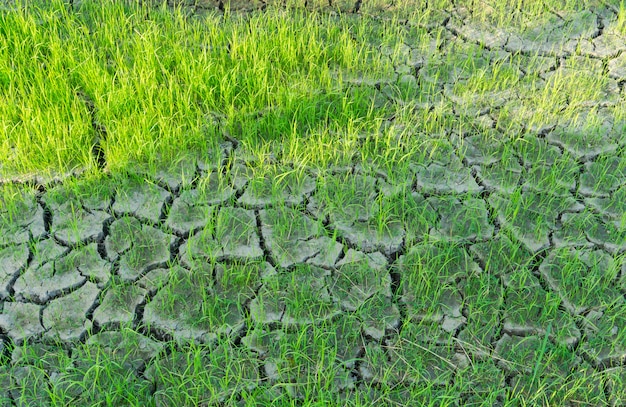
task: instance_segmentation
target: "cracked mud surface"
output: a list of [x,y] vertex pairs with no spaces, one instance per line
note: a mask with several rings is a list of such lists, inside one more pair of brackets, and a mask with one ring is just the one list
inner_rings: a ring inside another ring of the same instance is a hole
[[[156,405],[168,405],[158,394],[168,383],[158,370],[185,371],[189,363],[185,354],[167,352],[168,343],[228,343],[202,356],[207,375],[224,396],[266,386],[268,400],[282,392],[302,398],[303,380],[323,363],[335,373],[332,386],[350,399],[366,384],[405,387],[427,382],[442,387],[463,379],[472,384],[459,392],[460,404],[482,399],[481,389],[503,389],[497,404],[508,390],[531,394],[536,384],[530,377],[599,377],[584,390],[601,396],[606,404],[624,405],[626,392],[601,374],[610,370],[612,377],[626,378],[626,234],[623,226],[626,183],[625,130],[607,116],[604,131],[593,137],[567,123],[556,122],[530,130],[507,158],[498,154],[498,139],[449,132],[449,152],[415,164],[406,189],[390,185],[384,172],[366,173],[357,165],[325,173],[277,165],[273,173],[256,178],[235,137],[223,145],[221,166],[196,165],[192,182],[183,183],[180,174],[168,173],[128,186],[111,196],[82,199],[63,195],[63,183],[45,188],[24,205],[16,218],[0,225],[0,339],[3,404],[14,405],[21,390],[40,378],[50,386],[62,385],[58,363],[71,363],[74,374],[87,374],[80,355],[94,348],[113,358],[124,353],[123,366],[138,393],[156,397]],[[544,79],[566,69],[571,59],[585,57],[591,69],[607,70],[613,89],[592,107],[600,109],[623,101],[626,78],[626,38],[606,29],[613,14],[588,12],[566,17],[533,40],[503,31],[487,31],[466,21],[464,9],[442,14],[440,25],[431,27],[450,43],[484,45],[484,55],[525,55],[540,51]],[[454,80],[463,80],[461,71],[456,78],[441,82],[443,98],[455,104],[455,110],[483,117],[498,135],[498,110],[515,108],[519,94],[482,94],[471,103],[455,94]],[[399,214],[383,227],[376,223],[381,199],[406,201]],[[237,386],[223,386],[221,360],[240,358]],[[428,76],[429,67],[413,63],[397,67],[399,82]],[[319,361],[320,346],[315,344],[321,331],[334,334],[334,359]],[[299,363],[282,358],[281,346],[298,342],[303,356]],[[549,363],[537,372],[534,351],[540,347]],[[340,189],[351,201],[338,204],[327,198]],[[45,402],[47,393],[33,390],[29,403]],[[543,182],[547,172],[559,178],[548,190]],[[307,327],[310,334],[300,339],[292,332]],[[402,99],[389,90],[387,98],[401,104]],[[385,91],[384,83],[365,85]],[[417,53],[407,44],[407,54]]]

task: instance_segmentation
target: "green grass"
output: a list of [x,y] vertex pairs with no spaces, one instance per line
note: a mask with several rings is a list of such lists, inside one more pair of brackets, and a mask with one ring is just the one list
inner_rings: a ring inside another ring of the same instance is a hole
[[[206,156],[217,147],[223,128],[238,136],[254,155],[282,146],[282,160],[321,166],[350,162],[358,133],[378,132],[383,120],[400,114],[385,96],[411,103],[439,103],[438,90],[427,82],[459,78],[451,93],[473,105],[484,95],[487,104],[494,92],[541,87],[539,92],[527,92],[528,99],[514,112],[500,111],[505,128],[524,122],[531,125],[580,116],[580,103],[600,99],[608,78],[597,71],[559,70],[544,83],[530,71],[520,81],[519,68],[533,69],[533,61],[518,55],[496,61],[479,46],[467,45],[453,51],[432,49],[434,44],[441,44],[441,31],[425,29],[429,12],[420,11],[408,18],[416,23],[405,29],[393,20],[365,22],[347,15],[306,14],[301,10],[277,11],[245,18],[234,13],[219,16],[208,13],[198,17],[181,8],[174,12],[162,7],[131,7],[119,2],[106,6],[85,2],[78,13],[69,11],[60,0],[43,8],[25,3],[21,10],[3,13],[2,102],[1,177],[6,178],[63,173],[77,169],[93,172],[98,169],[92,147],[98,141],[106,158],[106,169],[116,173],[136,163],[174,162]],[[431,135],[455,126],[470,130],[473,122],[446,123],[452,106],[441,105],[435,112],[419,112],[403,119]],[[518,4],[494,2],[497,6],[472,15],[477,25],[487,21],[499,27],[517,27],[505,11]],[[394,83],[394,65],[408,63],[423,58],[428,72],[416,82]],[[412,152],[404,139],[376,139],[374,148],[384,149],[357,159],[391,161],[385,156],[402,148],[402,157]],[[544,5],[524,5],[524,14],[546,26]],[[372,88],[350,85],[353,78],[391,83],[379,92]],[[582,9],[581,2],[567,2],[551,6],[564,14]],[[407,54],[401,43],[405,42],[420,51]],[[106,137],[95,130],[92,121],[106,130]],[[569,98],[569,108],[561,112],[563,98]],[[437,5],[423,5],[429,10],[438,10]],[[332,142],[333,149],[322,148]]]
[[[34,200],[39,182],[61,176],[62,185],[47,184],[45,206],[69,211],[69,222],[52,225],[80,243],[84,213],[80,203],[115,199],[118,208],[139,185],[146,188],[145,206],[159,203],[168,193],[158,181],[161,169],[184,174],[181,188],[163,214],[186,222],[160,220],[160,205],[110,222],[105,251],[120,265],[119,276],[79,265],[97,252],[84,246],[84,258],[56,261],[67,272],[104,287],[99,302],[128,308],[127,314],[106,319],[104,331],[71,349],[16,340],[13,360],[1,360],[0,381],[17,404],[90,405],[407,405],[585,405],[624,404],[626,376],[623,361],[599,362],[614,353],[623,356],[626,307],[625,226],[622,199],[626,175],[624,79],[614,79],[607,57],[589,57],[583,40],[600,13],[607,32],[623,40],[626,32],[626,6],[623,0],[490,0],[440,1],[364,2],[359,16],[346,12],[348,2],[336,1],[334,14],[325,2],[312,2],[314,10],[270,5],[264,13],[214,12],[201,7],[174,6],[118,1],[42,2],[0,0],[0,258],[8,268],[21,261],[11,244],[40,238],[22,234],[22,224],[39,206]],[[461,19],[476,31],[514,34],[520,43],[542,44],[538,52],[501,52],[478,38],[457,42],[439,22],[448,17],[453,28]],[[328,266],[339,240],[391,254],[350,259],[347,247],[337,270]],[[141,328],[169,339],[161,343],[138,335],[132,321],[133,309],[146,294],[151,324]],[[175,238],[171,221],[185,238],[178,265],[170,265],[169,250]],[[229,142],[248,167],[231,157],[224,169],[223,147]],[[276,258],[262,259],[257,231]],[[246,208],[231,208],[244,184]],[[477,192],[473,176],[489,187],[488,193]],[[397,237],[403,231],[397,251],[384,243]],[[187,330],[177,336],[169,331],[179,322]],[[318,262],[301,264],[292,260],[299,256]],[[39,243],[30,242],[37,263]],[[140,272],[151,261],[150,272]]]

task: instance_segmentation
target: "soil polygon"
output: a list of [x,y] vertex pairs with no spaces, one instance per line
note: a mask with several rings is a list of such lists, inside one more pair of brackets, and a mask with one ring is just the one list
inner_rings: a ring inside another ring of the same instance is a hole
[[61,298],[51,300],[43,310],[41,319],[43,325],[46,329],[46,336],[52,339],[57,339],[68,342],[80,340],[91,328],[92,322],[87,318],[87,314],[95,302],[100,291],[94,283],[87,282],[81,287]]

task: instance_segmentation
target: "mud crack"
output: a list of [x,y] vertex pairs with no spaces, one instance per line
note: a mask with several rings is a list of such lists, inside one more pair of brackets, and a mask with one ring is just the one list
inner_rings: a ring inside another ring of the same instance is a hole
[[101,144],[106,140],[107,134],[106,128],[102,124],[97,121],[97,110],[94,102],[89,95],[84,92],[79,90],[76,94],[86,106],[90,116],[92,131],[93,129],[94,136],[92,148],[92,153],[96,161],[97,166],[100,170],[104,170],[107,164],[104,150]]

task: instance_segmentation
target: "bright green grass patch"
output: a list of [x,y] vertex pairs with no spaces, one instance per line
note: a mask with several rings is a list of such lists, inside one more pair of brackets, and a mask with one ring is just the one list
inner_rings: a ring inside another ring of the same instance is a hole
[[[391,62],[357,37],[366,35],[366,31],[348,20],[294,10],[276,10],[246,18],[234,14],[189,16],[181,9],[153,8],[125,5],[121,3],[84,3],[74,11],[69,11],[58,1],[36,7],[30,6],[5,12],[0,20],[0,32],[6,45],[0,48],[0,118],[1,175],[22,175],[34,172],[65,172],[77,167],[95,168],[92,145],[101,143],[109,170],[123,169],[131,162],[150,162],[184,156],[206,154],[220,137],[216,122],[209,117],[225,118],[224,125],[245,142],[281,140],[294,133],[299,135],[332,122],[370,122],[376,118],[369,90],[346,88],[340,79],[345,75],[381,76],[394,74]],[[389,23],[384,36],[397,37],[398,32]],[[95,130],[99,125],[106,130],[106,136]]]
[[[62,173],[81,168],[95,174],[101,170],[95,145],[99,145],[106,160],[104,170],[115,174],[147,164],[152,170],[161,162],[167,165],[207,158],[219,163],[219,145],[227,132],[241,142],[239,150],[263,162],[271,155],[286,163],[324,168],[357,164],[385,169],[391,179],[406,179],[409,161],[430,160],[442,154],[448,133],[482,132],[491,126],[476,115],[502,103],[492,116],[507,138],[516,138],[528,128],[540,128],[558,122],[576,132],[604,132],[605,115],[616,127],[624,126],[624,105],[617,102],[600,112],[594,105],[607,98],[619,102],[614,83],[595,61],[577,57],[563,67],[552,67],[551,58],[517,54],[501,55],[475,44],[451,41],[446,29],[436,27],[454,6],[448,1],[417,1],[406,25],[397,15],[388,20],[359,16],[270,7],[263,13],[244,15],[233,12],[192,14],[191,9],[130,5],[125,2],[84,2],[71,9],[61,0],[50,2],[29,2],[5,10],[0,20],[0,149],[0,179]],[[591,0],[583,2],[523,2],[465,1],[468,24],[486,18],[494,25],[533,41],[531,31],[544,27],[553,10],[566,16],[588,7],[613,7],[618,26],[624,2],[602,6]],[[508,17],[521,14],[535,25],[528,25]],[[557,49],[566,36],[552,38]],[[593,24],[583,18],[576,26]]]

